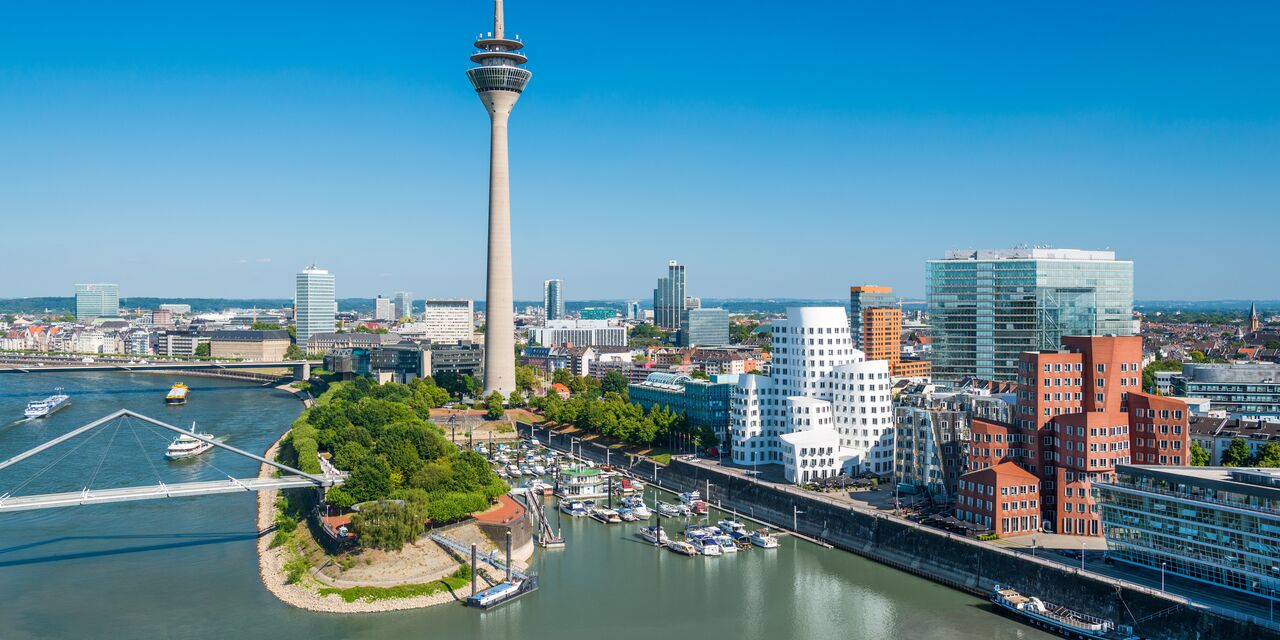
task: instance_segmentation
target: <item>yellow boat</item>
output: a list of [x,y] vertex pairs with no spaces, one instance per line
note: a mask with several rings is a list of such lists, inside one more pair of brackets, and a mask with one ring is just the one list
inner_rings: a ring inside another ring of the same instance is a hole
[[166,404],[185,404],[187,400],[188,388],[185,384],[180,382],[174,384],[166,396],[165,399]]

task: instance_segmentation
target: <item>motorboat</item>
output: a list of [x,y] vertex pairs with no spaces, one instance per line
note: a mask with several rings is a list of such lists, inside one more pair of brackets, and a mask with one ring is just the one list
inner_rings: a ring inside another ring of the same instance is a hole
[[693,546],[701,555],[714,557],[718,557],[722,555],[722,551],[719,545],[711,537],[688,537],[687,542]]
[[1075,611],[1062,606],[1043,601],[1037,597],[1024,595],[1008,586],[995,585],[990,598],[995,608],[1034,626],[1039,627],[1057,635],[1085,640],[1136,640],[1138,637],[1117,628],[1114,622]]
[[695,556],[699,554],[698,550],[693,545],[688,542],[676,540],[672,540],[667,543],[667,548],[672,552],[687,556]]
[[166,448],[165,457],[170,460],[177,460],[197,456],[213,448],[213,443],[200,438],[211,440],[213,435],[205,433],[196,434],[196,423],[192,422],[190,433],[182,433]]
[[753,545],[768,549],[779,548],[778,540],[774,536],[770,535],[767,528],[761,528],[750,534],[749,539]]
[[735,541],[728,535],[721,534],[712,538],[716,544],[720,547],[722,553],[736,553],[739,549]]
[[547,471],[545,467],[541,464],[535,464],[533,467],[534,474],[540,476],[546,475]]
[[687,504],[688,508],[695,514],[700,515],[704,515],[708,513],[709,509],[709,504],[702,500],[695,500]]
[[670,541],[669,537],[660,525],[642,526],[637,533],[641,538],[652,544],[659,546],[666,546]]
[[717,527],[727,534],[731,534],[733,532],[740,532],[745,533],[746,529],[745,525],[733,519],[726,518],[717,522]]
[[622,505],[631,510],[634,515],[639,519],[643,520],[647,520],[652,516],[652,512],[645,504],[642,497],[638,495],[625,497],[622,501]]
[[660,501],[657,504],[657,511],[660,516],[665,517],[680,517],[688,514],[681,509],[681,505],[677,505]]
[[700,492],[695,490],[695,491],[681,493],[677,496],[682,503],[688,505],[695,501],[701,500]]
[[618,512],[612,509],[606,508],[595,508],[590,513],[590,517],[606,524],[617,524],[623,522]]
[[568,501],[562,501],[558,504],[561,511],[573,517],[584,517],[588,515],[587,509],[581,501],[572,500]]
[[69,396],[61,393],[61,389],[55,389],[56,393],[42,400],[34,401],[29,402],[24,411],[24,417],[31,419],[40,418],[48,416],[69,404]]
[[623,522],[636,522],[640,519],[635,514],[633,510],[624,506],[623,508],[617,510],[619,516]]
[[739,549],[749,549],[752,545],[749,534],[744,531],[734,531],[728,534],[729,536],[734,542]]

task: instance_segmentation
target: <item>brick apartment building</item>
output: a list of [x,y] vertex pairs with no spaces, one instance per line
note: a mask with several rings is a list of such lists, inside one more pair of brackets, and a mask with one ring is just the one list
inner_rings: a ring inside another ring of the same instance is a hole
[[1189,465],[1189,412],[1183,402],[1141,392],[1142,340],[1137,336],[1063,337],[1063,350],[1021,353],[1017,370],[1017,397],[1012,424],[974,418],[968,468],[979,470],[1012,462],[1039,478],[1041,528],[1072,535],[1101,535],[1099,515],[1090,490],[1091,481],[1113,479],[1116,464]]
[[1036,532],[1039,528],[1040,513],[1039,498],[1039,477],[1011,462],[1004,462],[997,465],[968,473],[960,478],[956,511],[956,518],[987,527],[990,531],[1000,536],[1021,535]]

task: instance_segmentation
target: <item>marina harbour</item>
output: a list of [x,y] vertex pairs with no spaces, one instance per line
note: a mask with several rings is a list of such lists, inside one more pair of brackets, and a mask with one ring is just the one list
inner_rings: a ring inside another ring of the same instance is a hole
[[[994,612],[991,603],[845,552],[824,548],[787,535],[777,535],[778,548],[750,547],[718,557],[685,557],[654,546],[637,536],[641,526],[661,523],[668,536],[679,537],[686,525],[734,517],[711,507],[706,514],[608,524],[559,512],[556,497],[538,497],[549,525],[564,536],[564,548],[536,550],[528,571],[538,576],[539,590],[485,612],[453,603],[425,609],[372,614],[323,614],[294,609],[278,601],[261,584],[256,556],[255,499],[247,493],[76,507],[0,514],[0,624],[5,639],[94,638],[115,635],[143,638],[371,638],[394,637],[579,638],[650,638],[676,628],[686,637],[778,638],[878,638],[1037,639],[1054,637]],[[8,458],[122,407],[214,436],[233,446],[260,454],[279,438],[301,411],[301,403],[289,393],[236,381],[166,375],[93,372],[5,377],[0,396],[0,459]],[[142,429],[137,440],[123,430],[88,441],[46,473],[30,479],[52,461],[46,454],[0,472],[0,495],[25,482],[22,493],[74,491],[92,477],[94,487],[148,485],[158,475],[194,482],[256,475],[257,463],[215,448],[189,460],[164,460],[172,432],[163,439]],[[49,397],[57,386],[71,399],[67,406],[47,417],[28,420],[22,414],[28,402]],[[190,387],[186,404],[166,406],[165,396],[177,381]],[[647,486],[643,495],[647,508],[680,500]],[[103,457],[107,444],[133,454]],[[739,517],[750,532],[762,526]]]

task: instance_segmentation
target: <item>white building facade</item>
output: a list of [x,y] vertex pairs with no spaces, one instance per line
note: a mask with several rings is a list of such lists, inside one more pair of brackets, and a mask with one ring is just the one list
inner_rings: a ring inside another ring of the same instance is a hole
[[611,326],[609,320],[560,319],[562,320],[547,320],[543,327],[532,327],[528,329],[528,336],[530,340],[545,346],[571,343],[575,346],[627,346],[627,328],[618,326]]
[[449,343],[472,342],[474,333],[474,313],[472,300],[459,299],[428,299],[425,303],[422,336],[434,343]]
[[738,465],[782,464],[788,482],[809,482],[840,473],[859,474],[863,473],[886,474],[893,471],[893,420],[890,393],[891,384],[887,361],[869,361],[853,346],[847,316],[841,307],[789,307],[786,319],[773,322],[773,365],[770,377],[742,376],[734,389],[731,423],[733,460]]

